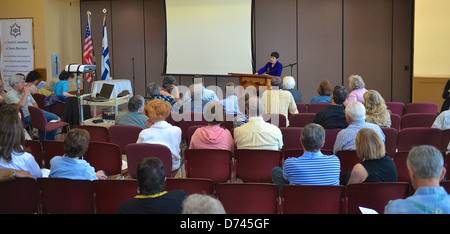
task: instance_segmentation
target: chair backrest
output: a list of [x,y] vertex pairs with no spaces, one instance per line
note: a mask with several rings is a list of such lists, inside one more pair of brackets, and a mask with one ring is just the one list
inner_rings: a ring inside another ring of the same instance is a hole
[[274,125],[278,127],[286,127],[287,125],[286,120],[286,116],[282,114],[270,113],[264,113],[262,116],[265,121]]
[[167,191],[176,190],[182,190],[186,192],[186,193],[190,195],[195,193],[213,195],[214,193],[214,184],[212,180],[203,178],[167,178],[166,181],[166,189]]
[[43,110],[37,107],[32,106],[28,106],[28,109],[30,114],[31,122],[31,126],[38,129],[38,130],[45,131],[47,122]]
[[0,182],[0,214],[32,214],[38,212],[38,189],[37,184],[35,179],[29,178],[16,178],[16,179],[4,181]]
[[401,116],[397,114],[392,113],[390,114],[391,120],[391,128],[395,128],[398,132],[400,130],[401,122]]
[[402,116],[401,121],[400,129],[403,129],[413,127],[431,127],[435,120],[437,116],[436,114],[428,113],[410,113]]
[[373,209],[381,214],[384,212],[384,208],[390,200],[400,199],[404,199],[408,197],[409,193],[409,184],[404,182],[374,182],[370,183],[361,183],[351,184],[347,185],[346,190],[346,194],[348,206],[348,210],[347,210],[349,214],[361,214],[359,207],[363,207]]
[[77,128],[84,129],[88,131],[90,136],[90,141],[105,142],[110,142],[109,139],[109,133],[108,128],[107,128],[103,126],[83,125],[75,125],[71,128]]
[[237,149],[235,152],[235,159],[236,177],[244,181],[255,182],[272,182],[271,172],[274,167],[280,166],[282,153],[281,151],[263,150],[251,150]]
[[143,129],[141,127],[128,125],[113,125],[108,128],[110,142],[119,145],[119,146],[121,150],[122,154],[126,154],[126,146],[131,143],[136,143],[138,139],[140,133]]
[[363,161],[363,159],[358,157],[356,151],[357,150],[341,150],[336,152],[336,156],[339,158],[341,165],[341,172],[340,174],[341,176],[345,173],[352,170],[354,166],[355,165]]
[[216,187],[216,196],[222,203],[225,209],[228,214],[274,214],[278,213],[278,199],[279,195],[278,186],[274,184],[264,183],[219,183]]
[[179,126],[182,131],[182,139],[187,139],[188,135],[188,130],[190,126],[198,125],[202,125],[206,126],[208,124],[204,118],[203,113],[195,113],[191,112],[189,113],[183,113],[181,116],[182,119],[178,122]]
[[96,180],[92,182],[93,184],[95,196],[96,214],[115,214],[120,206],[125,202],[131,199],[137,195],[138,184],[136,180]]
[[163,163],[166,175],[166,177],[171,177],[172,167],[172,155],[170,150],[167,146],[158,144],[136,143],[128,144],[126,150],[127,154],[128,174],[133,178],[137,178],[137,166],[144,158],[149,157],[156,157],[160,159]]
[[285,185],[282,190],[283,214],[338,214],[345,213],[344,202],[345,187],[341,186],[299,185]]
[[95,168],[96,171],[100,170],[104,170],[108,176],[122,174],[122,156],[120,148],[117,144],[112,143],[100,142],[90,142],[87,150],[85,154],[84,159],[89,162],[90,165]]
[[50,169],[51,165],[50,164],[50,160],[55,156],[63,156],[65,153],[65,149],[63,141],[44,140],[42,141],[43,155],[43,159],[44,167]]
[[306,104],[302,103],[296,103],[297,109],[299,113],[306,113],[307,109]]
[[399,115],[401,117],[403,114],[405,106],[405,104],[401,102],[385,102],[385,103],[387,107],[391,112],[391,113]]
[[440,185],[448,192],[446,193],[450,193],[450,180],[444,180],[440,182]]
[[62,178],[39,178],[36,180],[41,191],[41,206],[43,213],[60,214],[91,214],[95,213],[93,183],[88,180],[74,180]]
[[312,123],[314,120],[316,113],[297,113],[299,114],[294,114],[289,117],[289,127],[303,127],[310,123]]
[[35,100],[39,108],[44,109],[45,105],[45,100],[46,96],[42,94],[38,93],[34,93],[36,94],[32,94],[33,99]]
[[438,104],[434,103],[416,102],[418,103],[410,103],[405,106],[404,113],[402,114],[417,113],[431,113],[435,114],[439,112],[439,108]]
[[334,146],[337,135],[342,129],[325,129],[325,143],[323,147],[321,148],[324,150],[330,150],[332,151]]
[[231,151],[226,150],[210,149],[186,149],[184,153],[185,157],[185,165],[186,177],[191,178],[204,178],[211,179],[215,183],[223,182],[231,179],[232,169],[232,155]]
[[448,146],[450,142],[450,129],[445,129],[447,130],[442,130],[441,145],[441,146],[440,150],[442,151],[446,151],[448,150]]
[[397,145],[398,151],[408,151],[414,146],[425,145],[423,144],[429,145],[433,145],[439,149],[441,145],[441,140],[442,130],[434,128],[428,127],[411,127],[413,128],[408,128],[400,130],[398,134]]
[[280,127],[281,132],[283,137],[283,146],[281,150],[283,153],[287,150],[294,149],[302,149],[302,145],[300,141],[300,139],[302,128],[300,127]]
[[28,148],[35,159],[38,165],[42,168],[44,164],[43,159],[44,161],[43,151],[41,143],[37,140],[25,140],[24,145],[24,147],[27,151],[27,147]]
[[411,183],[411,181],[407,167],[407,156],[408,158],[409,151],[397,151],[393,159],[395,165],[397,170],[397,181],[400,182],[404,182]]
[[385,136],[385,150],[387,155],[393,158],[396,152],[397,148],[397,146],[398,130],[397,130],[393,128],[381,128]]
[[319,112],[323,110],[331,104],[332,103],[312,103],[308,105],[307,109],[307,113],[315,113]]

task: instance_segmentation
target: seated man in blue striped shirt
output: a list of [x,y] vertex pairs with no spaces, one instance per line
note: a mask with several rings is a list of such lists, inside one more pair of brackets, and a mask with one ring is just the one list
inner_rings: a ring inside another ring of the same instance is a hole
[[317,124],[311,123],[304,127],[301,133],[301,143],[305,153],[299,157],[294,157],[286,159],[284,164],[284,168],[276,167],[272,170],[272,179],[275,184],[279,186],[281,191],[282,186],[286,184],[309,185],[340,185],[340,162],[336,155],[323,155],[320,151],[325,142],[325,131],[323,127]]

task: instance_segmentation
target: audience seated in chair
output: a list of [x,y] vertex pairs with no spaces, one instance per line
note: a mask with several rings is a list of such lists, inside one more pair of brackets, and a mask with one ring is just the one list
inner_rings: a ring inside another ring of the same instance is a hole
[[171,113],[171,105],[167,102],[160,99],[156,99],[149,102],[145,105],[144,112],[147,117],[149,117],[148,124],[150,127],[141,131],[138,137],[137,143],[161,144],[167,146],[171,150],[172,156],[172,171],[179,169],[181,161],[181,157],[180,155],[181,151],[180,146],[182,133],[180,128],[176,126],[173,126],[166,121],[165,121]]
[[283,146],[283,140],[281,130],[276,126],[272,124],[265,122],[262,116],[264,109],[264,105],[262,101],[259,97],[254,96],[249,98],[248,104],[246,104],[249,121],[245,124],[239,127],[234,129],[234,141],[236,145],[237,149],[252,149],[275,150],[280,150]]
[[21,170],[30,172],[36,179],[42,177],[42,173],[39,166],[36,161],[32,154],[25,152],[23,145],[24,145],[25,139],[22,122],[18,116],[8,116],[1,119],[0,126],[0,168],[7,168],[17,170]]
[[144,129],[147,127],[146,124],[148,117],[143,114],[142,113],[144,109],[144,98],[140,95],[135,95],[129,99],[128,106],[128,111],[124,113],[119,114],[115,119],[115,125],[129,125],[141,127]]
[[282,84],[283,82],[283,90],[289,91],[292,95],[294,99],[295,103],[302,103],[302,92],[298,90],[294,89],[296,83],[294,77],[290,76],[284,76],[283,79]]
[[366,111],[364,106],[361,102],[355,101],[350,103],[349,103],[345,110],[346,118],[349,125],[347,128],[341,130],[338,134],[333,148],[333,152],[335,153],[340,150],[356,150],[355,143],[356,136],[359,130],[365,128],[369,128],[375,130],[380,136],[383,142],[385,141],[385,136],[381,128],[377,125],[370,123],[365,122],[366,115]]
[[[30,94],[30,90],[28,86],[26,88],[23,76],[19,75],[14,75],[9,79],[9,83],[12,88],[13,89],[9,90],[5,97],[5,102],[11,104],[17,104],[21,108],[24,115],[24,120],[26,124],[31,124],[31,117],[27,106],[33,106],[39,108],[36,102]],[[55,140],[56,131],[57,130],[45,133],[44,131],[39,131],[39,136],[43,136],[46,135],[46,140]],[[54,114],[43,110],[47,122],[53,120],[58,120],[58,117]]]
[[289,125],[288,118],[288,114],[297,114],[298,112],[296,103],[292,95],[289,91],[282,90],[282,79],[279,77],[272,77],[271,80],[271,89],[265,91],[262,96],[262,100],[264,104],[265,109],[265,113],[278,114],[283,114],[286,118],[287,122],[287,126]]
[[331,103],[331,99],[332,89],[331,83],[327,80],[322,80],[317,89],[318,96],[314,96],[311,100],[310,103]]
[[204,115],[208,125],[203,127],[197,128],[193,135],[191,139],[189,149],[220,149],[225,150],[234,151],[234,142],[231,134],[229,130],[221,127],[220,124],[224,121],[225,117],[225,113],[224,108],[222,104],[217,102],[211,104],[205,111]]
[[304,151],[303,155],[299,155],[299,157],[292,157],[285,160],[283,169],[280,167],[275,167],[272,171],[272,181],[279,186],[281,191],[283,185],[287,184],[308,185],[340,185],[339,175],[340,177],[340,160],[334,155],[323,155],[320,150],[323,146],[325,142],[325,131],[323,127],[317,124],[311,123],[302,128],[300,141]]
[[385,208],[384,213],[387,214],[450,214],[450,196],[444,188],[440,186],[440,182],[446,174],[446,169],[443,167],[444,163],[442,153],[435,147],[427,145],[423,145],[412,148],[407,159],[407,165],[412,184],[416,191],[412,196],[406,199],[401,199],[390,201]]
[[181,190],[176,190],[166,191],[165,188],[166,184],[165,171],[163,164],[160,159],[153,157],[149,157],[142,160],[139,164],[137,169],[138,195],[122,204],[116,213],[123,214],[181,214],[182,210],[182,204],[187,195],[187,193]]
[[363,94],[368,91],[365,88],[365,84],[361,76],[357,75],[351,75],[348,79],[348,88],[349,86],[350,93],[347,98],[347,100],[343,103],[345,107],[346,106],[350,103],[354,101],[359,101],[357,102],[363,103],[364,101]]
[[[0,122],[2,121],[1,119],[10,116],[17,116],[21,119],[22,117],[20,113],[19,108],[16,104],[5,104],[1,106],[0,111]],[[27,132],[24,127],[23,129],[25,136],[25,140],[32,140],[32,139],[28,132]]]
[[347,89],[343,86],[336,86],[333,91],[331,98],[331,104],[321,111],[317,112],[314,118],[313,122],[320,125],[325,129],[343,129],[348,127],[348,124],[346,120],[343,104],[347,97]]
[[[385,146],[380,136],[373,129],[361,129],[358,133],[355,142],[357,156],[363,159],[363,162],[356,164],[352,170],[347,184],[367,182],[397,182],[397,170],[392,158],[385,154]],[[342,181],[345,186],[347,181]],[[344,176],[345,180],[349,177]]]
[[57,177],[70,179],[77,180],[88,180],[107,179],[107,177],[102,170],[95,172],[95,169],[85,160],[80,158],[86,151],[88,149],[90,138],[88,131],[81,129],[75,129],[77,128],[69,130],[64,141],[65,154],[62,156],[57,156],[53,157],[50,161],[50,172],[49,177]]
[[364,100],[364,105],[366,109],[366,122],[373,123],[381,127],[387,128],[391,127],[391,111],[387,107],[383,98],[378,91],[374,90],[369,90],[363,94]]

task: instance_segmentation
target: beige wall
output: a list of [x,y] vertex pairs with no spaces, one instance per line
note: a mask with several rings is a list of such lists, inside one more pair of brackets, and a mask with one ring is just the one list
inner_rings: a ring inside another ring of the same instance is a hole
[[[80,0],[75,0],[0,0],[0,18],[33,18],[34,26],[34,42],[35,48],[34,52],[35,62],[35,68],[45,68],[47,71],[47,80],[52,79],[51,62],[51,54],[60,54],[61,64],[64,65],[70,63],[81,63],[82,59],[81,33],[80,22]],[[70,91],[76,90],[76,86],[71,83]]]
[[450,14],[448,14],[450,7],[450,1],[446,0],[415,0],[415,19],[414,42],[414,70],[413,93],[413,102],[433,102],[442,105],[443,101],[442,94],[445,84],[450,77]]

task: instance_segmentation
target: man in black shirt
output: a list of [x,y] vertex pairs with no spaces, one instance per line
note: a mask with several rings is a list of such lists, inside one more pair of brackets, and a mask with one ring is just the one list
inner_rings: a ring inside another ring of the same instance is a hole
[[315,117],[313,122],[321,125],[325,129],[334,129],[338,128],[342,129],[347,128],[348,124],[346,120],[343,103],[347,97],[347,89],[343,86],[336,86],[333,91],[331,98],[331,104],[322,111],[318,112]]

